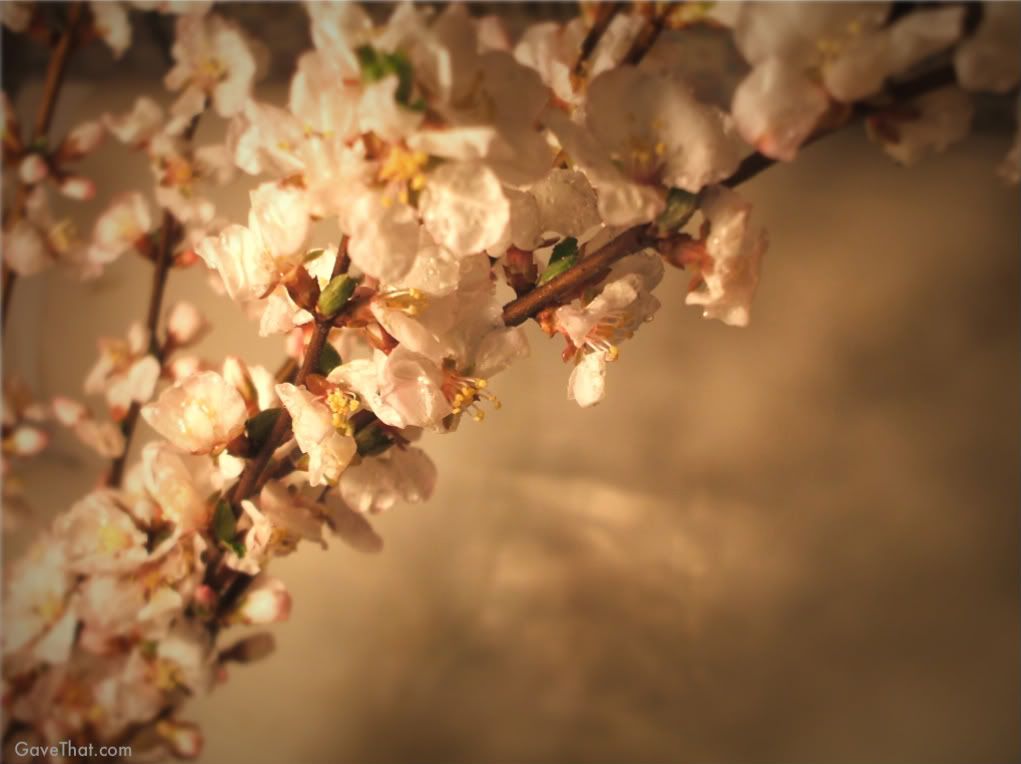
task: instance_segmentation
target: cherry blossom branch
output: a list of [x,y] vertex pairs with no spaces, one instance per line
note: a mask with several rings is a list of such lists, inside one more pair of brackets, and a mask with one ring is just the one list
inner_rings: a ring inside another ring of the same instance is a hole
[[[166,346],[160,343],[157,337],[157,330],[170,269],[173,264],[173,253],[183,233],[183,226],[169,210],[164,210],[161,227],[160,245],[156,255],[145,325],[149,343],[149,352],[162,364]],[[108,486],[117,487],[121,482],[126,461],[137,425],[142,403],[133,400],[122,423],[121,428],[125,443],[121,455],[114,459],[105,481]],[[202,112],[198,113],[191,121],[182,134],[182,139],[188,143],[193,139],[197,131]]]
[[[58,97],[73,47],[76,31],[82,15],[82,4],[78,1],[69,7],[66,25],[53,50],[46,72],[43,89],[35,120],[30,144],[36,144],[45,138],[49,130]],[[0,320],[5,331],[8,323],[7,318],[17,274],[4,265],[2,269],[2,305],[0,305]],[[5,222],[5,228],[18,221],[24,214],[31,186],[20,180],[13,206]]]
[[576,264],[555,278],[507,304],[503,310],[503,321],[508,326],[517,326],[546,308],[557,305],[565,298],[602,276],[614,262],[645,247],[653,241],[648,232],[648,226],[643,224],[628,229],[593,253],[581,258]]
[[[558,276],[506,304],[503,310],[503,321],[508,326],[519,325],[548,308],[558,305],[578,292],[584,286],[600,279],[614,262],[651,244],[655,240],[648,225],[642,224],[628,229],[596,251],[583,257],[573,266]],[[928,72],[912,80],[890,85],[887,90],[888,97],[896,101],[907,101],[953,83],[955,76],[953,68],[947,67]],[[887,108],[888,104],[878,105],[869,102],[858,104],[824,126],[806,141],[806,145],[817,141],[882,108]],[[740,163],[737,170],[721,184],[733,188],[750,180],[776,164],[777,160],[755,152]]]
[[[260,479],[275,451],[285,440],[290,429],[291,417],[284,408],[278,416],[270,433],[258,454],[249,461],[230,494],[231,504],[236,504],[252,495],[258,488]],[[317,365],[323,348],[333,325],[333,317],[327,318],[316,315],[314,328],[305,351],[304,357],[292,383],[300,386]],[[341,243],[332,271],[331,280],[344,271],[348,261],[346,253],[346,238]]]
[[[145,326],[149,340],[149,351],[162,364],[164,347],[157,339],[157,329],[170,268],[173,261],[173,251],[180,233],[180,226],[174,216],[168,211],[164,211],[159,248],[157,252],[152,279],[152,284]],[[121,483],[126,462],[141,409],[141,403],[133,400],[121,425],[121,431],[124,437],[124,448],[120,455],[113,460],[105,481],[108,486],[115,487]]]
[[[291,428],[291,417],[286,409],[281,409],[271,430],[259,452],[249,461],[229,495],[229,501],[234,507],[260,490],[264,482],[262,478],[268,467],[273,455],[289,436]],[[219,619],[230,611],[253,579],[248,575],[227,569],[221,555],[209,568],[211,575],[208,579],[212,588],[218,595],[214,619],[210,625],[211,630],[218,628]],[[335,317],[322,317],[317,312],[312,334],[307,345],[302,362],[293,379],[293,384],[301,385],[317,366],[323,349],[334,324]],[[341,241],[331,274],[331,280],[347,270],[350,262],[346,251],[347,243],[346,238]]]
[[38,139],[46,134],[50,126],[56,102],[56,98],[62,83],[71,51],[73,47],[75,33],[82,16],[82,3],[73,3],[68,10],[66,26],[54,49],[44,83],[43,96],[38,109],[34,130],[34,138]]

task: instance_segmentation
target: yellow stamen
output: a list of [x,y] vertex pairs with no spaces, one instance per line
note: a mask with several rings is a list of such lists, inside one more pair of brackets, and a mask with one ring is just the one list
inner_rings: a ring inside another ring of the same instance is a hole
[[337,388],[329,392],[326,397],[326,403],[332,414],[332,426],[343,434],[349,436],[353,434],[353,427],[349,418],[360,409],[360,402],[354,394]]
[[113,555],[120,551],[130,548],[131,544],[131,539],[128,533],[116,526],[107,524],[102,527],[98,533],[100,545],[101,549],[108,554]]
[[448,371],[448,376],[443,385],[443,392],[451,406],[452,414],[468,413],[476,422],[481,422],[485,417],[485,412],[480,405],[483,401],[488,403],[495,409],[501,409],[501,402],[492,394],[486,390],[488,382],[483,378],[463,376]]
[[375,298],[388,308],[400,311],[410,316],[417,316],[428,306],[428,299],[421,291],[415,288],[410,288],[385,292]]
[[[409,188],[415,191],[421,190],[425,184],[425,177],[423,170],[429,159],[429,155],[421,151],[411,151],[398,146],[393,146],[387,154],[378,174],[378,180],[383,183],[393,183],[405,184]],[[407,190],[404,189],[402,201],[406,202]]]
[[166,659],[158,658],[153,665],[153,682],[160,689],[167,691],[172,690],[182,684],[181,678],[181,672],[178,666]]

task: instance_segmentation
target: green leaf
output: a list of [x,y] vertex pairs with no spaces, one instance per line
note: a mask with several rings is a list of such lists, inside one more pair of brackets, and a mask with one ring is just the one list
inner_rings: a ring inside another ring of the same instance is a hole
[[667,195],[666,206],[664,210],[656,220],[656,225],[661,235],[676,232],[686,224],[697,208],[698,196],[678,188],[671,188]]
[[318,369],[319,373],[325,376],[342,363],[342,359],[334,347],[327,342],[323,347],[318,360]]
[[255,453],[261,450],[272,430],[282,410],[281,408],[271,408],[260,412],[248,419],[245,424],[246,434]]
[[318,258],[325,253],[326,249],[321,248],[311,250],[306,253],[303,259],[303,263],[307,263],[312,261]]
[[355,433],[355,437],[358,453],[362,456],[373,456],[384,452],[393,444],[392,440],[378,421],[373,421]]
[[417,101],[414,104],[410,103],[413,86],[413,71],[410,61],[404,54],[399,52],[387,53],[378,51],[370,45],[363,45],[357,49],[356,53],[359,60],[363,82],[370,83],[376,82],[390,75],[396,75],[398,79],[398,85],[395,95],[395,100],[402,105],[418,110],[425,107]]
[[232,540],[223,543],[234,552],[239,558],[244,558],[245,550],[243,543],[237,539]]
[[347,304],[359,282],[357,278],[344,274],[340,274],[331,280],[329,284],[322,290],[317,303],[317,310],[325,318],[332,318]]
[[542,273],[539,280],[540,285],[546,283],[567,270],[577,262],[579,251],[577,240],[571,236],[560,241],[554,248],[547,266]]
[[[232,549],[241,556],[244,550],[236,538],[236,520],[233,509],[226,499],[221,498],[217,503],[214,512],[212,527],[215,539]],[[242,552],[237,552],[239,547]]]

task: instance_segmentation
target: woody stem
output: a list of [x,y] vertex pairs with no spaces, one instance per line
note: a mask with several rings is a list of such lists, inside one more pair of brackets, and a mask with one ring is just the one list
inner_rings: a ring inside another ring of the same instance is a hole
[[[579,259],[577,263],[546,283],[537,287],[506,304],[503,310],[503,320],[506,326],[519,325],[546,309],[556,306],[577,293],[579,289],[602,278],[613,263],[648,246],[654,239],[649,226],[642,224],[627,229],[598,250]],[[907,82],[891,85],[887,90],[887,97],[898,102],[907,101],[953,83],[955,74],[951,68],[931,71]],[[733,188],[750,180],[776,164],[777,160],[755,153],[743,160],[733,174],[721,184]],[[886,106],[877,106],[870,103],[862,103],[855,106],[833,124],[825,126],[810,137],[806,143],[813,143]]]
[[[31,138],[30,145],[35,145],[45,138],[50,126],[56,103],[64,78],[69,58],[73,48],[74,38],[82,13],[82,3],[73,3],[68,10],[67,23],[54,48],[49,61]],[[8,324],[7,318],[17,274],[5,265],[2,269],[2,303],[0,303],[0,318],[4,332]],[[23,217],[31,186],[23,182],[19,182],[12,208],[3,222],[6,229]]]

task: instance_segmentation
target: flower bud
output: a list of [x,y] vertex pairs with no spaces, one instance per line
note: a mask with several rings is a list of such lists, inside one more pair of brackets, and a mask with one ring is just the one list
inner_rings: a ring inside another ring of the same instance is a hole
[[192,249],[187,249],[179,253],[175,258],[174,263],[176,267],[185,268],[192,266],[200,260],[196,252]]
[[197,725],[193,723],[174,720],[161,720],[156,724],[155,731],[168,745],[173,755],[180,758],[191,759],[197,758],[200,754],[203,746],[203,737]]
[[303,266],[297,266],[290,271],[283,280],[283,284],[294,303],[304,309],[311,310],[320,296],[320,291],[318,282]]
[[53,399],[52,405],[54,416],[59,422],[65,426],[71,427],[86,417],[88,412],[85,406],[79,402],[63,396],[58,396]]
[[66,137],[58,150],[58,155],[61,160],[73,160],[78,159],[95,150],[101,143],[105,135],[105,131],[101,122],[97,120],[83,122],[71,130]]
[[664,236],[679,231],[690,219],[698,207],[698,195],[690,193],[678,188],[671,188],[667,195],[666,206],[655,222],[659,235]]
[[111,421],[97,421],[91,418],[83,418],[72,427],[76,435],[82,443],[98,453],[102,457],[110,459],[116,458],[122,455],[126,446],[126,440],[121,428]]
[[358,279],[345,274],[341,274],[332,279],[320,295],[317,304],[318,311],[325,318],[330,318],[336,315],[348,302],[358,284]]
[[171,379],[176,382],[194,374],[201,370],[203,366],[201,359],[196,356],[180,356],[172,359],[169,364],[168,368]]
[[9,440],[9,446],[12,453],[18,456],[31,456],[40,453],[46,446],[48,442],[48,437],[46,433],[34,427],[28,426],[21,426],[15,430]]
[[46,178],[49,172],[48,166],[44,158],[37,153],[32,153],[23,158],[19,166],[19,177],[25,184],[32,185],[36,184]]
[[291,598],[281,580],[261,575],[255,580],[232,617],[235,622],[251,625],[265,625],[282,621],[289,617],[291,606]]
[[195,603],[200,606],[211,610],[217,600],[217,596],[214,590],[208,585],[202,584],[196,588],[194,598]]
[[96,193],[96,184],[90,179],[78,176],[68,176],[61,181],[59,187],[60,193],[69,198],[79,201],[87,201],[93,199]]
[[175,304],[169,311],[167,327],[168,335],[175,346],[180,347],[186,346],[195,342],[203,336],[209,327],[208,323],[200,311],[191,303],[182,301]]
[[660,242],[659,251],[667,262],[682,269],[691,266],[699,266],[708,259],[705,241],[694,238],[687,234],[679,234]]

